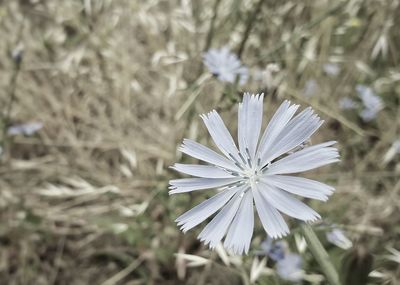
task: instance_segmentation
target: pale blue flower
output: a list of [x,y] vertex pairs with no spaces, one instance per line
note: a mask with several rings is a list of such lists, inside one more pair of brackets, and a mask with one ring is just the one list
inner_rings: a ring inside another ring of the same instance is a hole
[[30,136],[37,132],[38,130],[42,129],[43,125],[43,123],[39,122],[31,122],[29,123],[19,124],[11,126],[7,129],[7,134],[10,135],[23,135]]
[[327,240],[331,243],[341,248],[346,250],[352,247],[352,243],[345,235],[342,230],[336,228],[331,231],[326,233]]
[[203,61],[211,73],[215,75],[220,81],[234,83],[238,75],[239,77],[239,84],[245,84],[247,81],[249,76],[248,69],[242,65],[239,59],[236,54],[231,53],[227,47],[223,47],[220,49],[211,49],[206,52],[203,56]]
[[285,242],[280,240],[278,241],[273,240],[273,239],[269,237],[261,243],[261,253],[267,256],[273,260],[278,261],[284,258],[285,254],[286,246]]
[[278,274],[282,279],[294,282],[297,282],[301,280],[303,276],[303,272],[301,267],[302,265],[302,261],[300,255],[291,253],[287,254],[286,254],[284,258],[277,262],[276,269]]
[[347,110],[353,109],[357,108],[358,104],[352,99],[348,97],[344,97],[339,100],[339,105],[340,109]]
[[310,146],[288,155],[288,153],[309,139],[323,123],[310,106],[295,116],[298,106],[285,101],[277,110],[260,139],[263,114],[263,94],[255,95],[245,94],[238,111],[238,148],[219,114],[215,110],[201,116],[212,138],[222,155],[192,140],[185,139],[179,150],[195,158],[208,163],[207,165],[185,164],[175,164],[172,168],[180,172],[198,177],[170,180],[170,194],[183,193],[214,188],[218,189],[217,194],[180,216],[175,220],[184,232],[198,225],[217,212],[214,218],[205,227],[198,238],[213,249],[226,236],[223,246],[237,254],[248,253],[254,226],[254,205],[266,233],[274,239],[289,234],[289,229],[280,212],[304,221],[313,221],[320,218],[319,214],[299,200],[296,196],[326,201],[333,192],[334,188],[319,182],[290,174],[311,170],[338,161],[339,154],[332,141]]
[[374,91],[371,88],[364,85],[358,84],[356,87],[356,92],[357,90],[358,94],[362,101],[364,107],[362,111],[360,113],[360,117],[366,122],[370,121],[376,117],[377,113],[383,109],[383,103],[380,97],[376,95]]
[[336,63],[327,63],[323,65],[323,69],[326,74],[334,77],[338,75],[340,72],[340,68],[338,64]]
[[307,81],[306,81],[304,86],[303,93],[303,94],[306,98],[310,98],[315,95],[315,94],[318,90],[319,87],[317,82],[315,79],[311,79]]

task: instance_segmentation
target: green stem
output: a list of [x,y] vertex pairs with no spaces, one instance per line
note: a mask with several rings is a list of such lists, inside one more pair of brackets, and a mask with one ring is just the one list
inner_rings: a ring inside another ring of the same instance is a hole
[[306,223],[301,223],[301,228],[307,243],[313,255],[321,267],[322,270],[325,275],[327,280],[329,284],[334,285],[340,285],[339,277],[337,272],[331,261],[329,256],[322,245],[317,236],[310,225]]

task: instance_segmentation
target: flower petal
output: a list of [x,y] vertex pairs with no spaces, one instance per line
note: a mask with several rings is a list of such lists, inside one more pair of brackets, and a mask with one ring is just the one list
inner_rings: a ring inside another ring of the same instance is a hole
[[229,201],[232,197],[239,189],[235,187],[233,188],[225,189],[191,209],[180,216],[175,220],[181,228],[182,231],[185,232],[196,226],[201,223],[217,211]]
[[290,102],[285,100],[280,106],[273,116],[264,132],[259,144],[258,155],[261,159],[261,165],[265,165],[267,162],[262,159],[264,155],[271,147],[276,139],[281,133],[285,127],[294,115],[300,105],[291,105]]
[[170,168],[172,168],[179,172],[194,176],[205,178],[234,178],[235,176],[232,172],[210,165],[183,164],[177,163],[176,163],[175,165]]
[[327,185],[314,180],[312,180],[300,177],[280,175],[270,175],[265,178],[261,178],[261,181],[265,183],[286,191],[293,194],[308,198],[324,201],[328,200],[328,196],[329,196],[333,193],[334,189],[333,187]]
[[224,246],[228,249],[232,250],[236,254],[241,255],[243,252],[248,253],[254,228],[254,219],[253,200],[252,191],[249,189],[244,195],[241,202],[239,209],[232,223],[229,228],[227,235],[225,239]]
[[226,158],[212,150],[192,140],[188,139],[184,139],[183,143],[179,149],[180,151],[200,160],[225,168],[237,172],[235,171],[241,170],[235,164],[234,162]]
[[287,152],[306,141],[323,123],[318,116],[314,114],[314,112],[310,106],[304,110],[289,122],[275,140],[273,145],[265,152],[261,158],[261,161],[267,163]]
[[209,244],[210,248],[214,248],[222,239],[236,214],[240,205],[241,201],[240,194],[244,191],[238,191],[235,195],[222,209],[211,221],[202,231],[199,235],[198,238],[206,244]]
[[169,195],[173,194],[182,193],[219,187],[225,186],[236,183],[243,178],[222,178],[218,179],[210,178],[184,178],[182,179],[178,179],[170,180]]
[[232,137],[225,125],[222,119],[217,112],[214,110],[206,114],[201,115],[201,116],[213,140],[216,145],[221,151],[223,153],[230,159],[233,155],[238,161],[240,158],[238,154],[238,150]]
[[254,185],[253,191],[253,195],[257,211],[264,229],[269,236],[273,238],[279,238],[285,236],[290,232],[287,225],[281,214],[265,199],[261,196],[260,191],[258,185]]
[[274,207],[280,211],[292,217],[305,221],[313,221],[320,218],[320,215],[312,209],[300,201],[295,198],[290,194],[286,192],[270,186],[262,182],[260,187],[261,189],[260,194]]
[[238,139],[240,152],[243,154],[250,154],[252,160],[254,160],[262,124],[263,108],[263,94],[251,95],[246,92],[243,98],[243,103],[239,103],[238,118]]
[[339,161],[339,155],[337,149],[330,146],[336,143],[335,141],[328,142],[312,146],[306,148],[289,155],[271,164],[265,172],[265,175],[281,174],[296,173],[305,171],[309,170],[325,165],[335,162]]

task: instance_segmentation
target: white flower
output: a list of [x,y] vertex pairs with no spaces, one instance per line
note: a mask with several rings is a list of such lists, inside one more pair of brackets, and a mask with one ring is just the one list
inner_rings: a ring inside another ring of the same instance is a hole
[[246,83],[248,79],[248,69],[244,66],[243,66],[238,58],[235,54],[231,53],[227,47],[223,47],[220,49],[211,49],[206,52],[203,56],[203,61],[211,73],[213,73],[220,81],[234,83],[238,75],[239,77],[239,83],[242,84]]
[[43,123],[39,122],[29,122],[31,123],[27,123],[10,126],[7,130],[7,134],[10,135],[23,135],[30,136],[37,132],[38,130],[42,129],[43,125]]
[[356,90],[358,94],[361,99],[364,106],[364,108],[360,113],[361,118],[366,122],[370,121],[376,117],[377,113],[383,109],[383,103],[380,97],[376,95],[372,89],[364,85],[360,84],[356,86]]
[[213,188],[220,189],[217,194],[180,216],[175,220],[184,232],[198,225],[219,210],[219,212],[203,230],[198,237],[213,249],[225,236],[224,247],[238,254],[248,253],[254,225],[253,201],[265,231],[270,237],[276,238],[288,235],[289,229],[280,212],[304,221],[313,221],[320,218],[319,214],[292,195],[326,201],[335,189],[317,181],[285,174],[299,173],[338,161],[338,150],[332,147],[334,141],[327,142],[308,147],[290,154],[286,154],[306,141],[323,123],[310,106],[294,117],[299,106],[286,101],[276,111],[260,140],[263,112],[263,95],[255,95],[245,94],[238,111],[238,148],[221,118],[215,110],[201,116],[215,144],[223,154],[222,155],[192,140],[185,139],[179,150],[208,164],[209,165],[176,164],[172,167],[179,172],[199,177],[170,180],[170,194],[189,192]]
[[344,235],[343,231],[337,228],[336,228],[331,231],[327,233],[326,234],[327,240],[331,243],[341,248],[346,250],[352,247],[352,242]]
[[334,77],[338,75],[340,72],[340,68],[338,64],[334,63],[327,63],[323,65],[323,69],[326,74]]
[[277,264],[276,269],[278,274],[282,279],[294,282],[297,282],[301,280],[303,276],[303,272],[301,269],[301,265],[302,261],[300,256],[297,254],[290,253],[286,255],[285,256],[285,257],[277,262]]
[[348,97],[344,97],[339,100],[339,105],[340,109],[346,110],[353,109],[357,108],[357,103],[352,99]]

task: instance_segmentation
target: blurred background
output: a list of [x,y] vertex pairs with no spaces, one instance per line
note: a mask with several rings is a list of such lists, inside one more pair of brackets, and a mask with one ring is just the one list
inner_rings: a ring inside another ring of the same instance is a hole
[[[250,255],[242,257],[231,256],[222,249],[210,251],[196,240],[199,227],[183,235],[174,222],[176,217],[201,201],[212,192],[168,196],[168,180],[180,176],[167,167],[183,159],[176,149],[184,137],[212,145],[198,114],[217,108],[233,134],[236,129],[237,104],[244,92],[265,93],[265,122],[285,98],[314,109],[326,122],[311,143],[337,139],[342,161],[309,174],[337,188],[335,193],[327,203],[311,201],[312,205],[324,219],[315,225],[317,233],[337,268],[344,284],[400,284],[400,45],[400,2],[396,0],[302,1],[250,0],[153,0],[149,1],[109,0],[2,0],[0,4],[0,120],[1,146],[0,175],[0,284],[326,284],[323,274],[304,243],[296,221],[289,220],[291,233],[284,241],[286,250],[301,255],[301,279],[285,278],[263,245],[266,235],[261,226],[256,224]],[[248,78],[244,84],[222,82],[210,73],[202,61],[202,54],[209,49],[228,47],[248,69]],[[328,236],[332,229],[340,230],[341,244]]]

